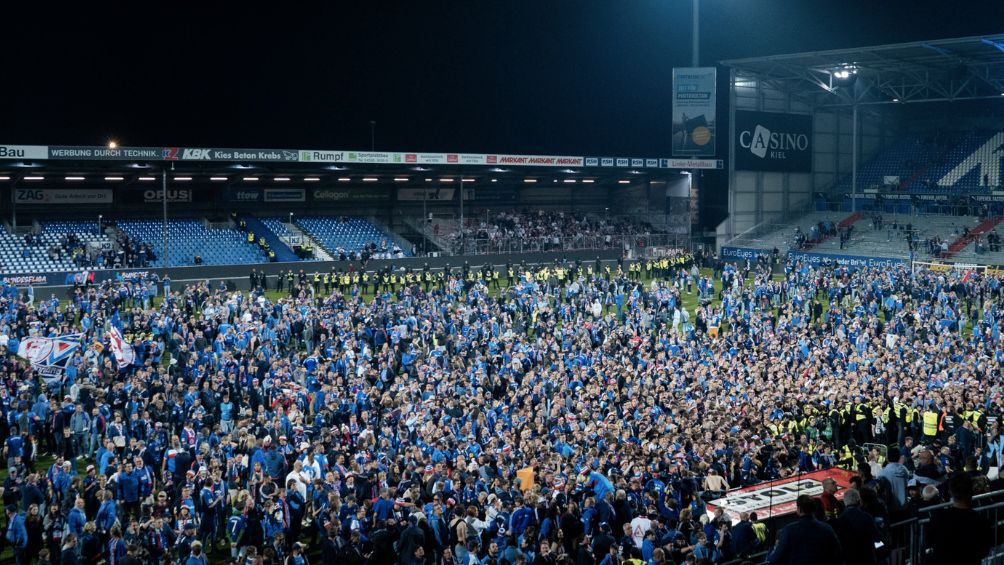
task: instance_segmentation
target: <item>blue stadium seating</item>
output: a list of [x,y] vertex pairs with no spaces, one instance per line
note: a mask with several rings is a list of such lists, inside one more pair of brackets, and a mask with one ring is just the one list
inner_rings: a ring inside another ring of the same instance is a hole
[[[964,134],[943,134],[939,143],[934,143],[928,138],[908,135],[896,141],[889,147],[858,167],[858,191],[882,184],[884,176],[899,176],[905,190],[914,193],[929,193],[933,192],[952,193],[962,192],[971,193],[991,190],[983,184],[979,167],[967,171],[953,172],[956,167],[976,151],[987,152],[986,158],[1004,158],[1004,151],[986,144],[997,132],[971,132]],[[837,186],[838,192],[851,192],[851,175],[843,176]],[[947,178],[945,186],[938,183]]]
[[[375,243],[379,251],[382,242],[386,241],[389,249],[394,247],[394,242],[391,237],[365,218],[355,217],[296,217],[294,223],[331,254],[336,254],[340,248],[348,252],[353,251],[360,251],[369,243]],[[402,253],[406,256],[410,256],[409,250],[404,249]]]
[[[244,234],[235,229],[208,229],[201,221],[192,219],[182,219],[168,221],[169,239],[169,267],[194,265],[194,256],[200,255],[204,265],[219,265],[253,263],[259,263],[267,260],[265,253],[257,244],[248,243]],[[158,258],[153,266],[163,266],[164,253],[162,223],[155,220],[121,220],[116,223],[120,229],[131,237],[148,242],[155,252]]]
[[79,266],[75,264],[73,258],[64,253],[57,259],[52,259],[48,252],[49,248],[58,245],[63,237],[68,234],[75,234],[86,245],[95,244],[103,247],[112,245],[110,240],[105,234],[97,234],[97,221],[54,221],[42,223],[37,245],[27,246],[23,235],[8,233],[5,228],[0,228],[0,271],[6,274],[23,274],[70,271],[78,270]]

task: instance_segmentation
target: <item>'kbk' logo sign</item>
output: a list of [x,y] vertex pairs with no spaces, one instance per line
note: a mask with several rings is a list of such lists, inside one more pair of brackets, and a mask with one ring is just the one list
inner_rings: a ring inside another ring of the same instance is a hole
[[185,148],[182,154],[182,160],[206,160],[210,159],[210,149],[195,149]]

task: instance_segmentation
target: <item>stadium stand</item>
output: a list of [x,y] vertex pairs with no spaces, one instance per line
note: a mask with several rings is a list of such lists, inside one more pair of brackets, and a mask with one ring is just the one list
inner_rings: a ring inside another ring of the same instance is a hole
[[102,252],[111,249],[113,241],[106,235],[97,233],[96,222],[55,221],[42,223],[40,233],[22,235],[10,233],[4,228],[0,236],[0,261],[4,272],[14,274],[26,274],[36,272],[49,272],[70,271],[95,264]]
[[[281,262],[293,262],[299,259],[292,250],[272,228],[275,223],[267,223],[251,215],[245,215],[240,217],[249,232],[253,233],[256,237],[260,236],[264,237],[269,246],[275,253],[275,260]],[[280,221],[279,224],[283,232],[289,234]]]
[[400,248],[389,234],[381,230],[367,219],[358,217],[344,217],[308,216],[295,218],[295,224],[299,227],[335,258],[345,258],[349,253],[364,254],[371,257],[406,257],[411,255],[410,250]]
[[[245,235],[232,228],[207,228],[202,221],[194,219],[169,220],[168,225],[169,251],[168,266],[179,266],[194,265],[196,255],[200,257],[203,265],[220,265],[250,263],[258,263],[266,260],[265,254],[257,244],[248,243]],[[152,266],[163,266],[163,223],[155,220],[119,220],[116,225],[129,236],[139,240],[149,242],[158,257]]]

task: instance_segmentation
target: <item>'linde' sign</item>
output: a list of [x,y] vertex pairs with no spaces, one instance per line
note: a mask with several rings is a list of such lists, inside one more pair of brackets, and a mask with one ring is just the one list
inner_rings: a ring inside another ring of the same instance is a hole
[[735,111],[736,126],[735,168],[741,170],[810,173],[812,164],[812,117],[808,115],[745,111]]

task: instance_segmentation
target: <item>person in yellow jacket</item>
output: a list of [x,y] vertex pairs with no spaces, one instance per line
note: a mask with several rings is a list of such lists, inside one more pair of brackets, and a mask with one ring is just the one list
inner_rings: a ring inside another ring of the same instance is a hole
[[939,412],[932,407],[928,407],[922,414],[922,433],[925,440],[930,441],[934,440],[937,436],[939,431]]

